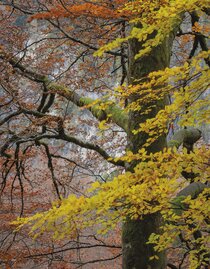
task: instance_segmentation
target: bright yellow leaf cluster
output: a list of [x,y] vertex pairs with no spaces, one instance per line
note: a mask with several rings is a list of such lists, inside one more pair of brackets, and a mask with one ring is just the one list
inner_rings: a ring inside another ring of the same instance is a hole
[[209,255],[209,247],[210,239],[208,235],[209,223],[210,206],[208,198],[210,194],[210,189],[206,188],[202,193],[200,193],[196,199],[192,199],[189,195],[181,202],[185,205],[181,215],[175,214],[173,209],[162,211],[162,215],[166,224],[160,228],[163,230],[162,234],[153,234],[151,235],[148,243],[157,245],[155,247],[155,251],[162,251],[172,246],[177,248],[182,246],[185,247],[185,242],[190,245],[191,250],[189,254],[190,269],[195,269],[201,266],[207,265],[209,260],[208,253]]
[[121,11],[129,11],[133,16],[130,22],[134,24],[140,24],[142,27],[133,27],[130,34],[124,38],[119,38],[105,45],[98,50],[95,54],[97,56],[102,56],[104,52],[115,49],[119,47],[121,43],[126,42],[130,39],[135,38],[140,42],[142,42],[142,48],[139,53],[137,53],[135,57],[136,59],[150,53],[153,47],[158,46],[164,39],[168,37],[173,30],[177,28],[181,21],[185,12],[191,12],[196,10],[197,12],[202,13],[202,10],[209,7],[209,1],[205,0],[199,1],[201,0],[161,0],[163,1],[155,0],[150,1],[146,0],[138,0],[134,1],[129,1]]
[[140,132],[144,132],[148,133],[149,137],[145,146],[149,145],[157,139],[162,134],[166,134],[170,125],[175,119],[179,118],[179,124],[181,127],[194,126],[199,126],[204,123],[206,124],[210,123],[210,113],[209,109],[210,105],[210,101],[208,98],[202,99],[199,97],[209,89],[209,83],[210,71],[207,65],[205,65],[205,59],[209,58],[210,51],[201,52],[191,61],[186,63],[179,67],[166,68],[165,70],[161,70],[150,73],[147,80],[134,86],[130,85],[126,88],[126,85],[116,88],[116,96],[122,99],[129,98],[130,95],[135,94],[139,94],[140,98],[136,101],[129,104],[126,109],[129,111],[139,110],[143,107],[142,115],[149,113],[152,109],[154,105],[154,102],[157,103],[163,99],[170,95],[170,97],[173,101],[172,103],[167,105],[157,113],[156,117],[148,119],[145,122],[141,123],[138,129],[133,130],[134,135]]
[[188,198],[183,202],[189,204],[189,211],[184,211],[182,215],[178,217],[173,213],[173,206],[170,202],[176,195],[177,191],[185,186],[186,182],[182,177],[181,173],[187,166],[189,172],[193,172],[198,175],[196,180],[206,182],[210,171],[207,165],[209,154],[204,148],[198,149],[194,152],[189,154],[184,150],[181,154],[174,149],[169,148],[164,151],[153,154],[144,154],[144,161],[140,162],[135,168],[134,173],[127,172],[116,177],[111,181],[102,184],[98,182],[94,183],[87,194],[88,198],[72,195],[58,203],[55,203],[49,211],[15,221],[14,223],[22,226],[27,224],[32,227],[31,232],[37,235],[47,231],[53,233],[55,238],[62,238],[68,235],[75,237],[79,230],[96,226],[102,233],[107,231],[128,216],[134,219],[141,218],[145,215],[157,212],[161,212],[165,218],[171,218],[172,222],[177,224],[177,221],[183,221],[183,217],[190,221],[191,216],[196,219],[196,223],[203,222],[204,218],[207,214],[208,206],[199,206],[203,202],[199,199],[206,199],[205,192],[197,199],[191,200]]

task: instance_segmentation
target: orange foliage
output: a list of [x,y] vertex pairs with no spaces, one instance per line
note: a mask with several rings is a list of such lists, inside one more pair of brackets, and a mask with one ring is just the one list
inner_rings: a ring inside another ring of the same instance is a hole
[[114,1],[118,3],[118,5],[117,9],[115,9],[112,5],[110,6],[106,5],[101,5],[90,3],[86,3],[74,5],[66,6],[65,7],[59,4],[55,6],[52,8],[47,12],[38,13],[30,17],[30,21],[34,19],[46,19],[67,18],[77,18],[81,16],[91,17],[95,17],[103,19],[109,19],[120,18],[120,17],[128,15],[128,12],[119,12],[118,8],[120,7],[119,4],[123,4],[125,1],[123,0],[121,1]]

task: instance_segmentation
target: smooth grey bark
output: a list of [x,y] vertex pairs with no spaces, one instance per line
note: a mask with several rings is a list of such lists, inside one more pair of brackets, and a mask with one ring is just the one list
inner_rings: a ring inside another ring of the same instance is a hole
[[[165,253],[155,253],[152,245],[146,244],[151,233],[158,232],[161,225],[161,218],[159,214],[146,215],[142,220],[132,220],[128,218],[126,222],[123,225],[122,241],[123,249],[123,269],[162,269],[166,268]],[[137,60],[134,58],[141,48],[141,44],[135,39],[131,40],[129,44],[129,84],[135,84],[135,81],[146,77],[150,72],[162,69],[162,70],[169,66],[172,46],[174,36],[172,33],[171,36],[165,39],[163,43],[153,49],[149,55]],[[143,105],[140,111],[133,111],[129,113],[128,149],[135,153],[142,147],[148,137],[147,133],[139,133],[135,136],[131,131],[138,128],[140,123],[145,121],[146,119],[155,117],[159,110],[163,108],[167,104],[167,100],[164,99],[155,103],[151,103],[154,107],[148,115],[142,115],[142,112],[146,110],[149,104]],[[167,146],[166,137],[162,136],[147,148],[148,152],[155,152],[160,151]],[[142,97],[136,94],[135,94],[130,97],[129,102],[135,101]],[[132,171],[136,164],[134,161],[127,168],[128,171]],[[154,255],[154,254],[158,256],[159,260],[150,260],[150,257]]]
[[168,147],[173,147],[180,148],[178,147],[182,145],[181,144],[190,151],[192,150],[194,143],[198,141],[201,137],[201,132],[199,129],[190,127],[192,128],[183,129],[176,132],[168,143]]

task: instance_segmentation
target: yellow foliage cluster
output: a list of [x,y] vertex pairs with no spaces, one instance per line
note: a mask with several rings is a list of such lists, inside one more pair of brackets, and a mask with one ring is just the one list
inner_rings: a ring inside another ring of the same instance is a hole
[[198,98],[209,88],[209,83],[210,71],[207,65],[204,64],[205,59],[208,59],[210,51],[204,51],[206,52],[201,52],[190,61],[179,67],[168,68],[150,73],[147,80],[141,83],[139,81],[137,85],[120,86],[115,89],[115,97],[121,99],[121,103],[132,94],[137,94],[141,97],[136,101],[129,104],[126,109],[127,111],[142,110],[142,115],[149,113],[153,107],[154,103],[158,104],[158,102],[170,95],[170,97],[173,101],[172,103],[167,105],[157,113],[156,117],[148,119],[145,122],[141,123],[138,129],[133,130],[133,133],[144,132],[148,133],[149,137],[145,146],[146,147],[156,140],[160,135],[168,132],[168,127],[172,124],[175,119],[179,118],[179,125],[182,127],[191,126],[199,126],[203,123],[209,124],[210,120],[209,113],[210,102],[209,98],[203,99]]
[[[173,208],[164,210],[163,209],[162,214],[164,221],[164,226],[160,228],[162,228],[162,234],[155,234],[153,233],[150,237],[148,244],[155,244],[154,249],[159,252],[164,250],[172,246],[181,246],[183,241],[187,241],[190,246],[191,250],[189,253],[189,258],[190,268],[194,269],[199,267],[203,265],[207,265],[209,261],[208,252],[209,254],[209,247],[210,239],[208,235],[208,225],[207,224],[210,212],[208,199],[210,192],[207,187],[196,199],[192,199],[189,195],[182,202],[185,206],[183,210],[181,215],[175,214]],[[202,234],[199,232],[202,231]]]
[[205,0],[199,1],[201,0],[161,0],[163,1],[155,0],[150,1],[140,0],[134,1],[129,1],[121,11],[128,11],[133,13],[134,18],[130,22],[134,24],[140,24],[142,27],[133,27],[130,33],[127,37],[123,38],[118,38],[102,47],[94,54],[98,56],[102,56],[105,51],[113,50],[118,47],[121,43],[133,38],[139,39],[137,40],[142,43],[143,48],[135,56],[136,59],[141,57],[151,52],[152,48],[158,46],[164,39],[168,37],[171,32],[175,29],[182,19],[185,12],[191,12],[196,10],[197,12],[202,13],[202,10],[209,7],[209,1]]
[[[209,85],[210,70],[206,64],[205,66],[205,60],[210,57],[210,51],[202,51],[190,61],[186,62],[182,65],[153,72],[149,74],[146,80],[140,81],[135,85],[127,85],[118,86],[115,90],[114,96],[120,105],[123,107],[126,99],[133,94],[138,94],[139,98],[134,102],[129,103],[125,109],[126,112],[133,111],[141,111],[142,115],[148,114],[156,104],[169,96],[173,101],[158,112],[156,117],[148,119],[139,125],[139,128],[133,130],[134,135],[140,132],[146,132],[150,136],[144,146],[146,147],[156,140],[161,134],[167,134],[169,126],[178,118],[180,127],[197,126],[210,123],[210,112],[209,114],[210,100],[207,98],[203,99],[199,97],[208,89]],[[104,110],[111,105],[112,101],[107,101],[100,104],[100,109]],[[103,126],[108,121],[104,121],[98,126],[102,129],[106,128]]]
[[[99,233],[105,233],[110,229],[115,227],[117,223],[124,220],[128,216],[133,219],[140,219],[145,215],[160,212],[164,218],[166,225],[162,226],[163,232],[161,235],[151,235],[149,242],[156,245],[156,250],[160,251],[170,246],[179,234],[184,232],[186,238],[191,238],[194,232],[198,230],[206,230],[208,225],[205,221],[209,218],[209,206],[207,200],[210,191],[208,188],[199,195],[196,199],[192,199],[188,195],[183,202],[189,209],[183,211],[181,215],[174,213],[174,209],[173,198],[176,197],[177,191],[181,189],[187,184],[181,174],[183,170],[190,172],[197,174],[195,181],[203,182],[207,182],[210,169],[207,164],[210,152],[203,148],[197,149],[189,154],[185,150],[181,153],[174,149],[170,148],[160,152],[148,155],[145,151],[140,151],[138,158],[142,160],[135,168],[133,173],[127,172],[116,177],[111,181],[102,184],[98,182],[93,183],[91,188],[87,194],[87,199],[83,196],[79,197],[72,195],[60,202],[55,202],[50,210],[46,212],[37,214],[33,216],[15,221],[14,224],[18,224],[19,228],[27,224],[32,227],[31,232],[37,236],[47,231],[53,233],[54,238],[60,239],[68,235],[69,236],[75,237],[79,230],[94,227],[98,228]],[[205,258],[207,245],[206,238],[202,237],[198,239],[192,239],[191,243],[196,244],[198,240],[202,249],[199,248],[195,251],[202,251]],[[196,255],[193,251],[190,257],[194,264]],[[204,259],[201,263],[205,263]]]

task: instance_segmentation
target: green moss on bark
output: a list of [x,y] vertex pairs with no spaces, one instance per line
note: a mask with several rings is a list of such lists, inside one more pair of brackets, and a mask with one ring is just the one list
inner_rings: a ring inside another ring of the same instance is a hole
[[[142,220],[134,220],[128,219],[123,225],[123,233],[122,237],[123,247],[123,269],[166,269],[165,253],[155,253],[152,245],[146,244],[151,234],[159,231],[161,223],[161,218],[159,214],[146,215]],[[164,69],[169,66],[171,50],[174,37],[173,32],[170,37],[166,38],[164,42],[158,46],[154,48],[150,54],[140,59],[135,60],[135,56],[141,48],[141,44],[135,39],[131,40],[129,44],[130,57],[129,60],[129,83],[134,84],[138,83],[139,79],[145,79],[149,73],[154,71]],[[128,140],[128,149],[135,153],[144,145],[148,137],[148,134],[142,132],[134,135],[132,131],[138,128],[140,123],[145,122],[147,119],[155,117],[159,110],[163,108],[167,103],[167,99],[164,98],[156,103],[152,102],[146,105],[142,104],[141,111],[132,111],[129,113]],[[163,135],[147,148],[147,152],[155,152],[160,151],[167,145],[165,136]],[[142,97],[136,94],[135,94],[130,97],[129,102],[135,102]],[[132,171],[136,164],[136,161],[127,166],[127,170]],[[146,116],[143,112],[152,104],[153,108]],[[158,256],[159,260],[150,260],[150,257],[155,255]]]

